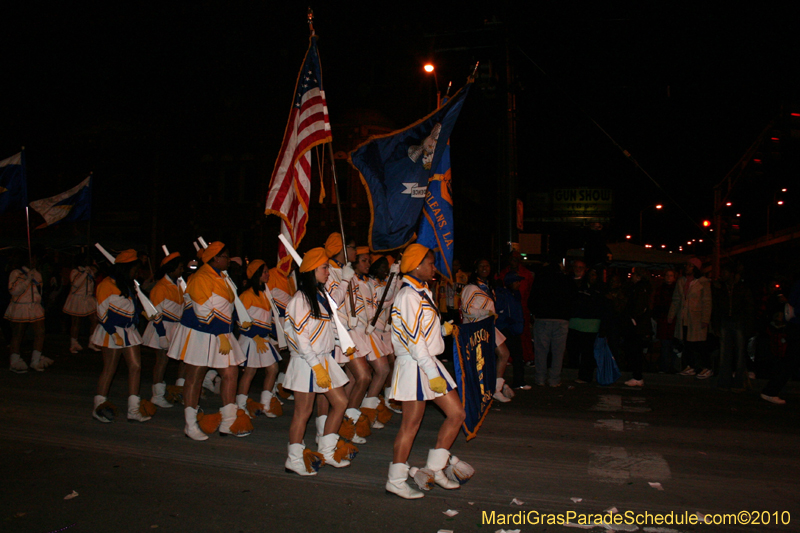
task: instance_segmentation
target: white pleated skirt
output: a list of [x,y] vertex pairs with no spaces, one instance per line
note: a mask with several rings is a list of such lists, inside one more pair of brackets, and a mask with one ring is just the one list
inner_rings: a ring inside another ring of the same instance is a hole
[[[159,339],[160,337],[152,321],[149,321],[142,336],[142,342],[144,346],[156,349],[162,349],[159,344]],[[162,321],[165,329],[167,340],[171,343],[175,335],[179,322]]]
[[95,297],[91,295],[82,295],[70,294],[67,298],[62,310],[66,314],[71,316],[84,317],[97,313],[97,303]]
[[112,336],[108,334],[104,328],[99,323],[89,341],[97,346],[114,349],[119,349],[142,344],[142,339],[135,327],[128,327],[126,328],[116,327],[115,330],[123,339],[123,346],[117,344]]
[[[430,400],[444,395],[431,390],[429,386],[429,378],[419,367],[412,357],[405,355],[396,357],[391,382],[390,398],[399,401],[421,401]],[[438,359],[434,358],[440,376],[444,378],[447,383],[447,392],[457,388],[456,383],[444,366]]]
[[[3,317],[11,322],[26,323],[37,322],[35,321],[43,320],[45,315],[44,309],[40,303],[18,303],[10,302]],[[94,312],[96,312],[96,308],[95,306]]]
[[217,335],[201,332],[179,324],[176,329],[167,354],[171,358],[196,366],[215,368],[225,368],[229,366],[237,366],[245,361],[245,357],[235,337],[232,333],[227,334],[231,347],[229,354],[223,354],[219,352],[219,339]]
[[350,382],[345,373],[335,361],[332,355],[326,355],[323,365],[329,374],[332,384],[330,389],[326,388],[322,388],[317,385],[314,373],[312,369],[303,357],[293,354],[288,365],[283,385],[284,388],[297,392],[316,393],[323,393],[335,388],[341,387]]
[[246,362],[243,366],[250,368],[266,368],[282,360],[275,347],[267,339],[267,350],[263,353],[258,353],[256,342],[251,338],[241,334],[238,341],[240,347],[246,358]]
[[394,349],[391,342],[391,332],[379,331],[375,330],[369,337],[373,348],[370,360],[374,360],[394,353]]

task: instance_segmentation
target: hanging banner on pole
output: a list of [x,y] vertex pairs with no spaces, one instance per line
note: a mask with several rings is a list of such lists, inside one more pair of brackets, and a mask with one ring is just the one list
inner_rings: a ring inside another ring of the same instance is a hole
[[492,404],[496,381],[495,334],[494,318],[490,317],[478,322],[465,323],[455,327],[453,332],[454,340],[453,350],[457,389],[467,417],[462,427],[468,441],[475,437]]

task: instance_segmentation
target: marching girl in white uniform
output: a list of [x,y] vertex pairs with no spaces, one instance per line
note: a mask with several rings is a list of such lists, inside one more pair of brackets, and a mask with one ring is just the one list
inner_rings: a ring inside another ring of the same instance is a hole
[[[462,291],[461,300],[461,311],[464,323],[470,323],[479,321],[491,316],[497,317],[495,309],[495,299],[494,292],[488,282],[491,271],[491,266],[488,260],[482,259],[476,262],[474,271],[470,277],[469,281]],[[507,366],[510,354],[505,342],[506,338],[499,330],[495,329],[496,348],[495,352],[497,360],[496,365],[497,372],[496,387],[493,398],[504,403],[509,401],[515,394],[506,383],[503,376]]]
[[155,319],[149,322],[143,335],[143,344],[156,350],[156,362],[153,373],[153,382],[151,402],[160,407],[169,408],[174,405],[165,399],[166,385],[164,378],[168,362],[167,351],[182,317],[184,302],[183,292],[176,282],[183,273],[184,263],[178,252],[172,252],[161,261],[159,272],[161,276],[150,292],[150,299],[158,312]]
[[[250,327],[246,328],[240,323],[240,334],[238,342],[246,358],[243,374],[239,377],[238,393],[236,397],[237,407],[246,411],[251,417],[256,415],[256,411],[262,411],[267,417],[274,418],[283,413],[280,404],[272,392],[278,372],[278,362],[282,360],[276,348],[273,311],[265,292],[269,290],[267,285],[271,273],[262,260],[257,259],[250,262],[246,270],[248,281],[248,288],[241,294],[240,298],[252,321]],[[253,409],[248,409],[248,393],[253,379],[260,368],[264,368],[266,374],[260,398],[260,405]]]
[[214,241],[204,250],[202,258],[204,263],[188,280],[186,292],[190,303],[184,306],[183,314],[168,351],[168,357],[182,361],[186,364],[186,374],[183,394],[185,410],[185,434],[194,440],[207,440],[207,436],[198,424],[198,405],[203,378],[209,368],[216,369],[222,377],[220,390],[223,406],[218,415],[204,415],[209,419],[202,424],[209,433],[215,431],[220,420],[218,428],[221,436],[232,435],[243,437],[250,434],[252,427],[248,416],[236,407],[235,400],[239,365],[245,361],[245,356],[232,333],[234,294],[223,277],[230,263],[230,256],[223,242]]
[[113,422],[114,407],[106,399],[121,356],[125,359],[128,369],[128,399],[127,420],[143,422],[149,420],[154,409],[139,397],[141,370],[141,358],[139,346],[142,340],[136,328],[140,310],[137,305],[134,283],[139,267],[137,252],[133,248],[119,253],[116,257],[110,275],[104,279],[97,288],[97,312],[99,323],[89,341],[102,348],[103,368],[98,383],[97,394],[94,398],[93,417],[103,423]]
[[[354,298],[352,280],[354,273],[351,263],[356,257],[355,241],[350,240],[343,249],[341,233],[332,233],[326,241],[324,249],[329,259],[329,277],[325,287],[339,308],[338,313],[341,322],[351,335],[356,346],[354,353],[344,354],[337,345],[334,357],[338,364],[343,364],[350,382],[346,388],[348,399],[347,409],[339,433],[342,437],[358,444],[363,444],[371,433],[369,420],[362,413],[359,408],[371,381],[372,372],[366,358],[371,347],[364,336],[353,332],[355,325],[350,323],[350,297]],[[325,417],[326,409],[323,398],[317,405],[318,417]],[[325,420],[317,419],[318,436]]]
[[324,458],[324,463],[338,468],[347,466],[351,463],[341,454],[349,445],[342,446],[342,450],[337,450],[339,439],[337,432],[344,416],[347,400],[343,388],[349,379],[333,358],[335,338],[335,327],[332,320],[333,311],[323,293],[325,283],[328,279],[329,270],[328,257],[323,248],[314,248],[306,253],[299,268],[298,289],[287,307],[285,331],[291,355],[287,369],[284,387],[295,392],[295,409],[289,432],[288,457],[285,464],[286,471],[304,475],[315,475],[319,465],[310,451],[305,450],[303,439],[308,421],[312,414],[315,397],[318,393],[327,397],[329,409],[318,444],[318,454]]
[[[269,270],[269,278],[267,284],[267,291],[269,289],[278,311],[279,319],[276,328],[284,329],[286,309],[289,301],[296,290],[293,281],[276,266]],[[283,381],[286,373],[280,371],[280,367],[285,368],[288,361],[279,364],[279,369],[275,384],[272,390],[273,395],[277,395],[286,399],[293,399],[290,392],[283,388]]]
[[[80,352],[83,348],[78,341],[81,318],[88,318],[90,322],[90,333],[95,331],[97,324],[97,304],[95,296],[95,276],[98,268],[91,264],[91,260],[87,255],[79,259],[79,264],[70,272],[70,292],[62,309],[64,313],[71,316],[70,341],[70,352],[74,354]],[[90,343],[88,347],[94,351],[100,351],[100,348]]]
[[424,415],[426,400],[433,400],[446,416],[438,434],[435,448],[429,450],[426,468],[431,473],[435,483],[447,489],[460,488],[459,482],[449,480],[443,471],[450,459],[450,449],[465,419],[465,413],[457,393],[455,382],[437,357],[444,349],[443,334],[450,334],[453,328],[448,324],[442,325],[428,283],[434,277],[434,254],[427,247],[414,243],[405,250],[401,262],[401,272],[405,274],[402,287],[396,297],[391,312],[393,344],[396,358],[391,387],[391,397],[403,404],[401,426],[394,443],[393,460],[389,470],[386,490],[406,499],[423,498],[423,493],[409,486],[407,482],[409,467],[407,460]]
[[28,324],[33,327],[34,336],[33,349],[30,368],[40,372],[52,364],[53,360],[42,355],[45,331],[44,310],[41,303],[42,295],[42,276],[36,269],[37,256],[32,254],[30,267],[22,265],[23,259],[18,255],[15,259],[19,267],[11,271],[9,275],[8,289],[11,295],[11,300],[5,312],[4,318],[12,323],[12,337],[10,347],[10,370],[16,373],[26,373],[29,366],[21,359],[20,349]]
[[[402,276],[399,271],[400,266],[399,262],[389,262],[389,256],[372,255],[369,273],[372,286],[374,307],[372,314],[374,319],[375,313],[379,313],[371,339],[373,346],[373,352],[388,360],[391,373],[395,361],[394,350],[391,339],[391,309],[395,296],[402,285]],[[385,384],[383,408],[379,407],[379,412],[385,408],[396,413],[401,413],[401,407],[399,403],[388,399],[390,394],[389,375],[386,380]],[[377,308],[385,291],[387,294],[380,312]],[[391,278],[391,285],[387,287],[389,281],[388,277],[390,273],[394,274]],[[382,416],[387,419],[387,414]]]
[[[376,312],[379,300],[384,291],[385,287],[379,289],[374,280],[368,276],[369,270],[371,264],[370,259],[369,248],[365,246],[356,248],[356,258],[352,265],[356,273],[352,279],[353,292],[357,323],[354,329],[354,341],[358,345],[357,337],[361,343],[367,343],[366,358],[373,370],[373,374],[365,397],[361,400],[360,410],[367,418],[372,428],[380,429],[384,427],[383,423],[378,420],[378,410],[381,403],[379,396],[390,373],[391,369],[387,355],[388,350],[382,349],[377,345],[376,340],[380,338],[370,326]],[[349,300],[345,299],[347,305]],[[391,413],[388,413],[390,419]]]

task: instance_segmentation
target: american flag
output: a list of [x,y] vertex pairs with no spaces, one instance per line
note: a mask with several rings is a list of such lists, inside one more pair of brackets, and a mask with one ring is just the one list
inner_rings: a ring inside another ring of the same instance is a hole
[[[271,178],[265,213],[277,215],[282,219],[281,232],[296,248],[306,233],[310,193],[311,157],[310,149],[316,145],[331,142],[332,136],[324,90],[322,84],[320,61],[316,44],[316,37],[313,35],[297,80],[294,98],[280,151]],[[278,267],[283,273],[288,275],[291,265],[291,259],[283,245],[279,243],[278,258]]]

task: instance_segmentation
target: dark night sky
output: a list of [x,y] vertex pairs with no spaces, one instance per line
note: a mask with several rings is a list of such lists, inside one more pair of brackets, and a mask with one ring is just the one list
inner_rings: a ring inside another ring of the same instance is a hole
[[[425,58],[439,61],[439,83],[460,86],[476,58],[485,63],[497,49],[433,52],[444,47],[481,45],[493,40],[471,30],[487,29],[486,20],[506,21],[518,80],[520,174],[524,189],[532,190],[557,184],[613,187],[619,200],[616,233],[636,232],[639,209],[668,199],[635,169],[588,119],[590,115],[646,168],[697,220],[711,216],[712,189],[776,114],[792,106],[797,94],[797,41],[791,13],[756,9],[719,12],[707,7],[647,2],[630,9],[597,7],[582,10],[528,3],[512,4],[489,2],[403,4],[319,2],[314,7],[332,122],[352,107],[374,108],[402,127],[428,112],[433,98],[432,84],[419,69]],[[112,4],[27,5],[7,11],[0,46],[5,81],[1,101],[0,157],[27,146],[30,199],[56,194],[78,182],[92,169],[99,176],[128,175],[133,168],[145,173],[155,160],[181,165],[208,151],[244,144],[273,161],[279,147],[297,71],[308,42],[304,4],[273,2],[217,2],[207,1],[152,7]],[[484,177],[496,167],[477,148],[496,142],[489,126],[501,101],[473,92],[453,136],[453,178],[490,192],[493,184]],[[669,212],[647,224],[664,226],[658,236],[681,238],[692,230],[677,208],[668,204]],[[97,179],[96,200],[107,201],[119,194],[119,183],[104,186]],[[544,77],[526,55],[548,74]]]

